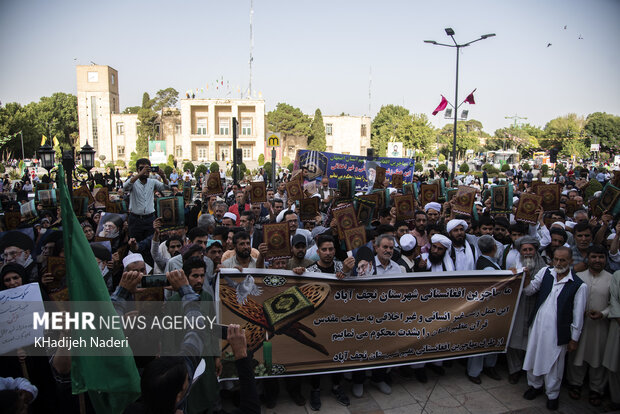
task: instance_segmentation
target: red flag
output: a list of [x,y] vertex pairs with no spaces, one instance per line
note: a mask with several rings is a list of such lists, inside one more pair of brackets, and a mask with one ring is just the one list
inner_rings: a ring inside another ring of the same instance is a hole
[[466,102],[470,104],[475,104],[474,96],[474,92],[477,90],[475,88],[467,97],[464,102]]
[[432,113],[432,115],[436,115],[438,112],[442,111],[447,107],[448,103],[447,99],[442,95],[442,98],[440,103],[437,107]]

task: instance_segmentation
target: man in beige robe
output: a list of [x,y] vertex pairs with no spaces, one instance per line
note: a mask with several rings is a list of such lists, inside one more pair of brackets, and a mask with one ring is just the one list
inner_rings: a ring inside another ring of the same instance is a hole
[[613,410],[620,410],[620,316],[620,271],[617,271],[613,274],[610,286],[610,295],[608,320],[610,320],[610,325],[602,365],[608,370],[610,394],[613,405],[609,408]]
[[606,263],[607,252],[603,246],[595,245],[590,248],[587,257],[588,269],[577,274],[588,287],[588,293],[583,330],[576,352],[568,354],[567,381],[569,385],[571,398],[580,399],[581,389],[587,372],[589,376],[590,402],[596,406],[600,406],[606,383],[606,370],[602,364],[609,327],[607,316],[609,312],[609,294],[612,275],[604,270]]

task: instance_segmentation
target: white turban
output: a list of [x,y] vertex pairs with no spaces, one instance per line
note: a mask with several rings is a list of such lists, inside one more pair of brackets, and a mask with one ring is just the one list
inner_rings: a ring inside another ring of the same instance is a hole
[[566,227],[564,223],[559,221],[555,221],[557,222],[552,223],[551,227],[555,226],[556,225],[560,227],[565,230]]
[[233,222],[235,222],[237,221],[237,217],[234,213],[230,212],[226,212],[223,216],[223,218],[229,218],[233,220]]
[[452,245],[452,244],[451,240],[447,237],[443,235],[439,234],[434,234],[431,238],[431,243],[439,243],[443,245],[447,250],[451,249]]
[[276,223],[281,223],[284,218],[284,216],[287,211],[291,211],[295,212],[295,204],[293,204],[290,209],[284,209],[280,212],[276,218]]
[[566,221],[565,224],[566,227],[570,229],[573,229],[575,227],[576,223],[571,221]]
[[430,209],[436,210],[436,211],[440,212],[441,210],[441,206],[439,203],[435,202],[429,202],[431,203],[427,203],[424,207],[424,211],[426,212]]
[[413,250],[416,246],[417,242],[416,238],[412,235],[408,233],[403,235],[400,239],[399,243],[403,251],[409,251]]
[[447,232],[449,233],[455,228],[460,225],[463,226],[463,230],[466,231],[468,228],[467,222],[461,219],[454,219],[452,220],[451,220],[447,223],[446,228]]
[[145,263],[146,273],[149,274],[152,269],[152,268],[149,264],[145,262],[143,257],[141,254],[137,253],[133,253],[128,255],[123,259],[123,267],[125,268],[130,264],[136,262],[143,262]]

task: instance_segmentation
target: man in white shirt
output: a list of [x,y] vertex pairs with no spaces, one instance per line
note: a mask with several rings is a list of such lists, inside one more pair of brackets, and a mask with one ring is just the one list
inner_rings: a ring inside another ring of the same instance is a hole
[[523,369],[527,371],[528,389],[524,394],[525,399],[532,400],[543,393],[543,383],[546,387],[547,405],[548,410],[557,410],[559,405],[559,394],[564,370],[565,354],[576,350],[582,329],[587,296],[587,286],[572,270],[572,250],[565,247],[559,247],[554,251],[553,268],[547,267],[540,270],[535,277],[523,290],[524,294],[529,296],[539,292],[533,315]]
[[452,243],[452,247],[448,253],[454,263],[454,270],[474,270],[476,262],[476,249],[466,239],[465,233],[468,227],[467,223],[463,220],[458,219],[454,219],[447,222],[446,229]]

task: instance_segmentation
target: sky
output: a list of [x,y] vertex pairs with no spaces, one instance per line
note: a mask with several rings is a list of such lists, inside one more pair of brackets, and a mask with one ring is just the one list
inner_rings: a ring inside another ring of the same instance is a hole
[[[441,1],[255,0],[253,18],[254,49],[252,93],[265,99],[267,111],[284,101],[311,115],[319,107],[324,115],[376,115],[383,104],[403,105],[413,113],[424,113],[437,128],[451,121],[430,114],[444,96],[454,102],[456,49],[425,44],[427,39],[451,43],[443,28],[452,27],[458,43],[466,43],[490,32],[497,35],[460,50],[459,103],[475,88],[475,104],[460,107],[469,110],[469,118],[480,120],[489,134],[514,122],[506,116],[526,117],[525,122],[542,127],[551,119],[571,113],[583,116],[599,111],[620,115],[620,0],[495,0]],[[212,1],[109,0],[96,2],[80,0],[0,0],[0,102],[28,103],[56,92],[76,93],[75,66],[93,62],[118,69],[121,109],[141,103],[143,93],[173,87],[184,96],[186,91],[209,87],[195,97],[214,98],[237,97],[249,87],[250,19],[250,0]],[[225,84],[215,91],[216,79]]]

